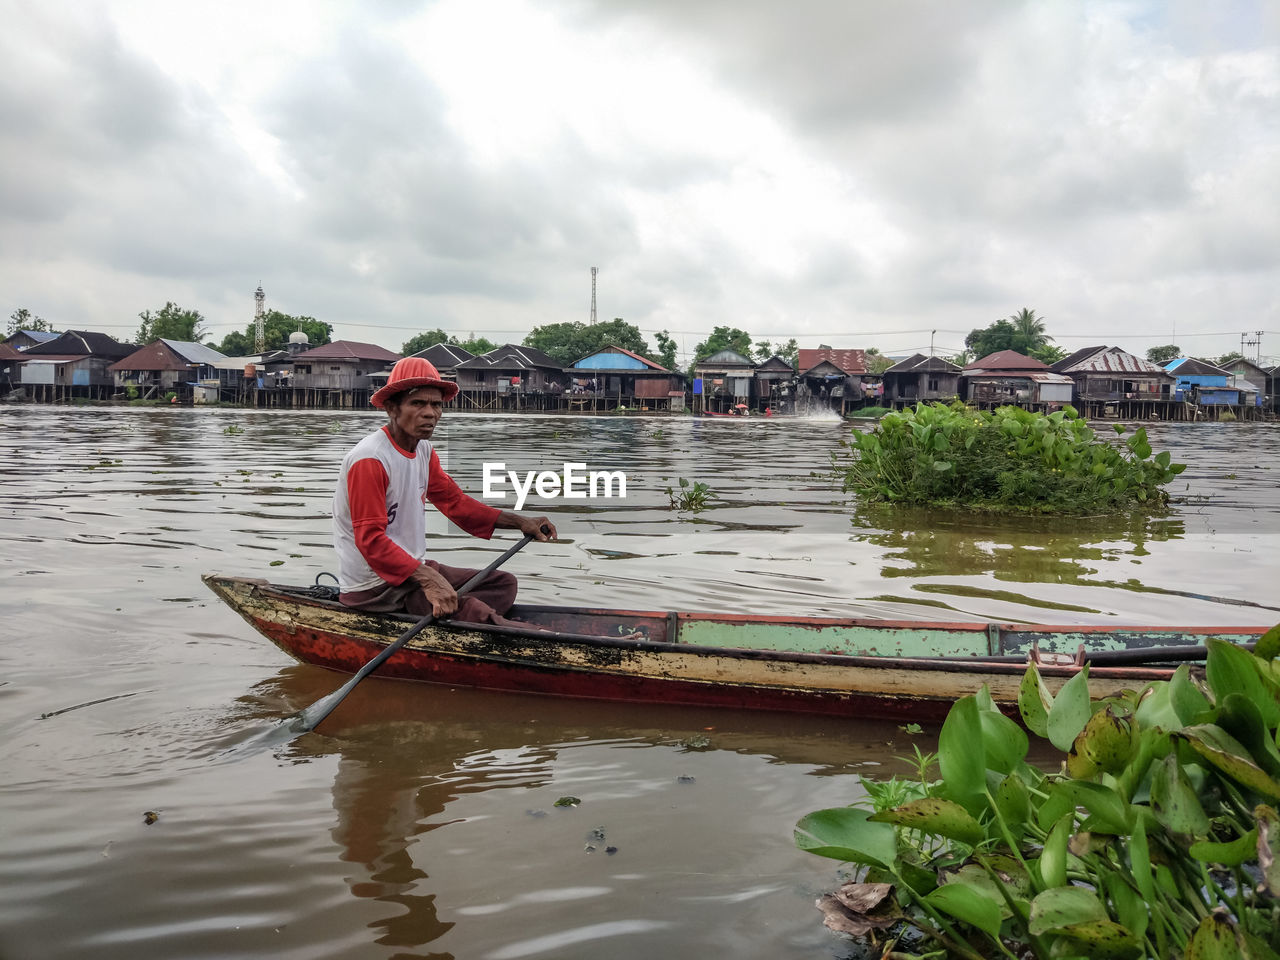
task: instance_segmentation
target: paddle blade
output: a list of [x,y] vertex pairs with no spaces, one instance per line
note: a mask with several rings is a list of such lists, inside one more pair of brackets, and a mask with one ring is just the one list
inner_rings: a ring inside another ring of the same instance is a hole
[[358,683],[362,678],[361,674],[352,678],[338,690],[322,698],[301,711],[285,723],[294,734],[301,734],[311,731],[328,716]]

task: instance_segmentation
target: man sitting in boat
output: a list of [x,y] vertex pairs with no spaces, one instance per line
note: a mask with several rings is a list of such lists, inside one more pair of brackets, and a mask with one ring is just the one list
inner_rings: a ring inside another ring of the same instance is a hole
[[425,505],[428,501],[460,528],[475,536],[488,539],[496,527],[517,529],[544,542],[557,536],[555,527],[546,517],[532,517],[496,509],[465,494],[445,471],[429,441],[443,413],[443,403],[457,395],[458,385],[441,379],[435,367],[423,357],[408,357],[396,362],[386,384],[371,396],[372,405],[387,411],[388,423],[364,438],[344,457],[333,503],[333,526],[339,565],[340,601],[346,606],[373,612],[407,612],[421,617],[429,613],[475,623],[509,624],[504,615],[514,603],[518,583],[512,574],[497,569],[459,602],[456,590],[478,571],[447,566],[423,557],[425,546]]

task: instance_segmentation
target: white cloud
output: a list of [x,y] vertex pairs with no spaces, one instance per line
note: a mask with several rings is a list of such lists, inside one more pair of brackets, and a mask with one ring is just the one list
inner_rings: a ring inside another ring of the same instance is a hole
[[332,321],[339,335],[397,346],[417,330],[437,326],[517,340],[535,324],[587,317],[590,266],[601,267],[600,313],[696,340],[717,324],[739,325],[758,335],[900,350],[920,348],[922,329],[957,347],[965,332],[1029,305],[1065,347],[1106,332],[1133,350],[1166,340],[1174,326],[1201,354],[1238,347],[1239,325],[1276,331],[1263,347],[1280,354],[1280,25],[1275,4],[1118,2],[829,4],[823,0],[617,3],[442,0],[432,3],[24,3],[0,0],[0,52],[9,68],[0,83],[0,147],[8,158],[0,184],[0,282],[13,301],[57,322],[131,334],[137,312],[173,299],[205,312],[216,336],[248,323],[254,287],[263,283],[271,306]]

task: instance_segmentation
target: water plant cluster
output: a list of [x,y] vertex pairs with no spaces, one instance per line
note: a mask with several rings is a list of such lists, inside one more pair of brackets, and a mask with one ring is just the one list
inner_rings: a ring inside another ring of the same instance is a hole
[[940,733],[937,754],[922,757],[918,777],[866,784],[869,798],[860,805],[817,811],[798,822],[794,838],[801,849],[858,865],[854,880],[824,902],[828,925],[865,938],[884,930],[883,957],[908,958],[927,946],[931,957],[1075,958],[1271,960],[1280,956],[1280,756],[1277,744],[1280,708],[1280,626],[1265,634],[1254,653],[1221,640],[1210,641],[1202,683],[1184,663],[1172,676],[1137,691],[1091,702],[1084,668],[1052,696],[1033,664],[1023,679],[1018,707],[1027,729],[1067,753],[1060,772],[1047,773],[1027,762],[1029,739],[1023,728],[997,710],[986,689],[955,703]]
[[[1070,514],[1094,514],[1163,507],[1169,500],[1164,488],[1186,465],[1172,462],[1169,452],[1153,453],[1144,428],[1139,428],[1121,444],[1101,440],[1070,405],[1049,415],[1008,406],[980,412],[959,403],[948,405],[935,403],[886,414],[871,431],[855,432],[832,457],[834,471],[844,490],[869,499],[911,504]],[[1122,435],[1126,428],[1116,423],[1115,431]]]
[[710,489],[709,485],[701,481],[692,481],[682,477],[678,479],[679,489],[677,490],[669,486],[665,488],[672,509],[682,512],[699,512],[709,507],[711,499],[716,499],[719,495]]

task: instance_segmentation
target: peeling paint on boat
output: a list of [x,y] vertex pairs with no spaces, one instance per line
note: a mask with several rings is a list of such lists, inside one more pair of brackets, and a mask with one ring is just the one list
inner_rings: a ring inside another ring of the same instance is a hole
[[[1033,628],[982,624],[808,619],[580,609],[528,606],[512,612],[532,625],[528,630],[463,624],[431,624],[379,669],[380,676],[482,688],[600,699],[788,710],[857,717],[879,716],[941,719],[954,701],[987,684],[995,701],[1012,710],[1026,665],[981,658],[1031,648],[1072,652],[1080,643],[1121,648],[1134,638],[1142,644],[1200,643],[1208,634],[1239,642],[1256,641],[1263,628],[1206,630],[1099,627]],[[346,672],[356,671],[415,622],[413,617],[362,613],[258,580],[207,575],[204,582],[256,629],[300,661]],[[1090,666],[1090,687],[1097,696],[1171,676],[1172,666]],[[1050,690],[1055,690],[1078,670],[1074,665],[1044,665],[1039,668]],[[938,656],[969,657],[944,662]]]

